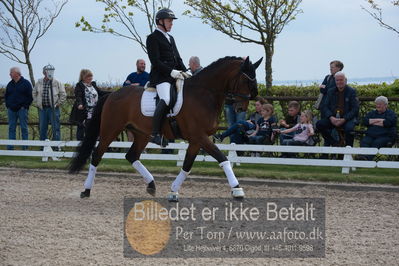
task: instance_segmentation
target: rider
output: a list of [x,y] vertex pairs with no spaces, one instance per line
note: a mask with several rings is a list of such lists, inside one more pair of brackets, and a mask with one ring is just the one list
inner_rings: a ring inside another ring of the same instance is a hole
[[171,31],[173,24],[173,20],[177,19],[174,14],[170,9],[164,8],[157,12],[155,20],[157,27],[154,32],[147,37],[146,44],[148,55],[151,62],[150,80],[150,84],[155,87],[160,98],[155,110],[153,120],[153,129],[151,142],[155,143],[159,145],[166,146],[167,144],[166,140],[163,141],[160,133],[163,120],[169,108],[171,83],[176,79],[184,79],[182,72],[187,70],[179,54],[173,37],[167,33]]

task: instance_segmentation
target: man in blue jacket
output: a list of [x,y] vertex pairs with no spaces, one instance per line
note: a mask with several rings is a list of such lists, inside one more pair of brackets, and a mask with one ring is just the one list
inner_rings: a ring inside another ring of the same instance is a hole
[[[368,113],[363,119],[363,123],[367,128],[366,134],[361,141],[360,144],[361,147],[372,147],[379,148],[394,144],[397,132],[396,131],[397,120],[397,116],[394,111],[388,109],[388,98],[384,96],[380,96],[375,99],[375,104],[376,108]],[[372,160],[374,156],[372,155],[366,155],[365,158],[369,160]]]
[[[22,77],[20,69],[18,67],[14,67],[10,69],[10,76],[12,80],[9,82],[6,88],[5,101],[8,113],[9,127],[9,139],[16,140],[16,127],[18,120],[20,124],[22,139],[24,140],[28,140],[28,113],[29,107],[33,101],[32,94],[32,86],[30,82]],[[6,147],[10,150],[13,150],[13,146]],[[27,149],[27,147],[23,145],[23,149]]]
[[139,59],[136,61],[136,65],[137,71],[132,73],[127,76],[126,80],[123,84],[123,86],[133,85],[136,86],[140,86],[144,87],[145,85],[149,80],[149,73],[145,71],[146,67],[146,64],[144,59]]
[[344,73],[340,71],[335,74],[336,88],[328,91],[326,100],[324,105],[322,106],[325,117],[317,122],[316,126],[323,136],[324,139],[334,146],[338,146],[338,141],[332,137],[331,129],[336,128],[342,128],[345,133],[345,145],[349,146],[353,146],[354,138],[353,131],[356,124],[359,110],[359,102],[356,94],[356,90],[346,84],[347,81]]

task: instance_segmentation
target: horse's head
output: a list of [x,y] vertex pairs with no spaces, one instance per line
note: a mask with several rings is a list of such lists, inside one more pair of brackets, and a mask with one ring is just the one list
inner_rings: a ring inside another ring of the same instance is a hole
[[259,66],[262,61],[263,57],[254,64],[253,65],[248,56],[241,64],[237,79],[234,82],[234,88],[230,92],[227,97],[234,101],[233,105],[236,111],[237,112],[246,111],[250,100],[254,99],[258,94],[257,84],[256,77],[256,70]]

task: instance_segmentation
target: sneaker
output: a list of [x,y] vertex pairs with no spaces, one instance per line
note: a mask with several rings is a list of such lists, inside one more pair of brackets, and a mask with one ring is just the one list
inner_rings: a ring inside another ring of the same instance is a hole
[[223,141],[222,135],[220,134],[214,134],[213,137],[216,141],[221,142]]

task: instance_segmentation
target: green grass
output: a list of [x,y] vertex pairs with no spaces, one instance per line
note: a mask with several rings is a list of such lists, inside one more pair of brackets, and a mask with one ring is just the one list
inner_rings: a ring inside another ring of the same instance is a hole
[[[396,169],[385,169],[375,168],[371,169],[365,168],[356,168],[358,170],[347,175],[341,173],[342,168],[336,167],[293,166],[277,165],[251,164],[241,164],[241,166],[235,166],[234,171],[238,178],[243,177],[248,177],[266,179],[291,180],[317,181],[332,182],[355,183],[378,184],[386,184],[399,185],[399,177]],[[40,157],[24,157],[2,156],[0,162],[0,167],[10,167],[36,169],[62,169],[66,171],[69,159],[64,159],[57,161],[42,162]],[[180,170],[175,161],[162,161],[142,160],[143,164],[153,173],[157,175],[166,175],[170,176],[177,175]],[[195,162],[191,174],[195,175],[212,176],[224,178],[224,173],[217,163],[213,162]],[[129,172],[131,173],[135,171],[132,167],[126,160],[103,159],[99,167],[98,171],[117,172]]]

